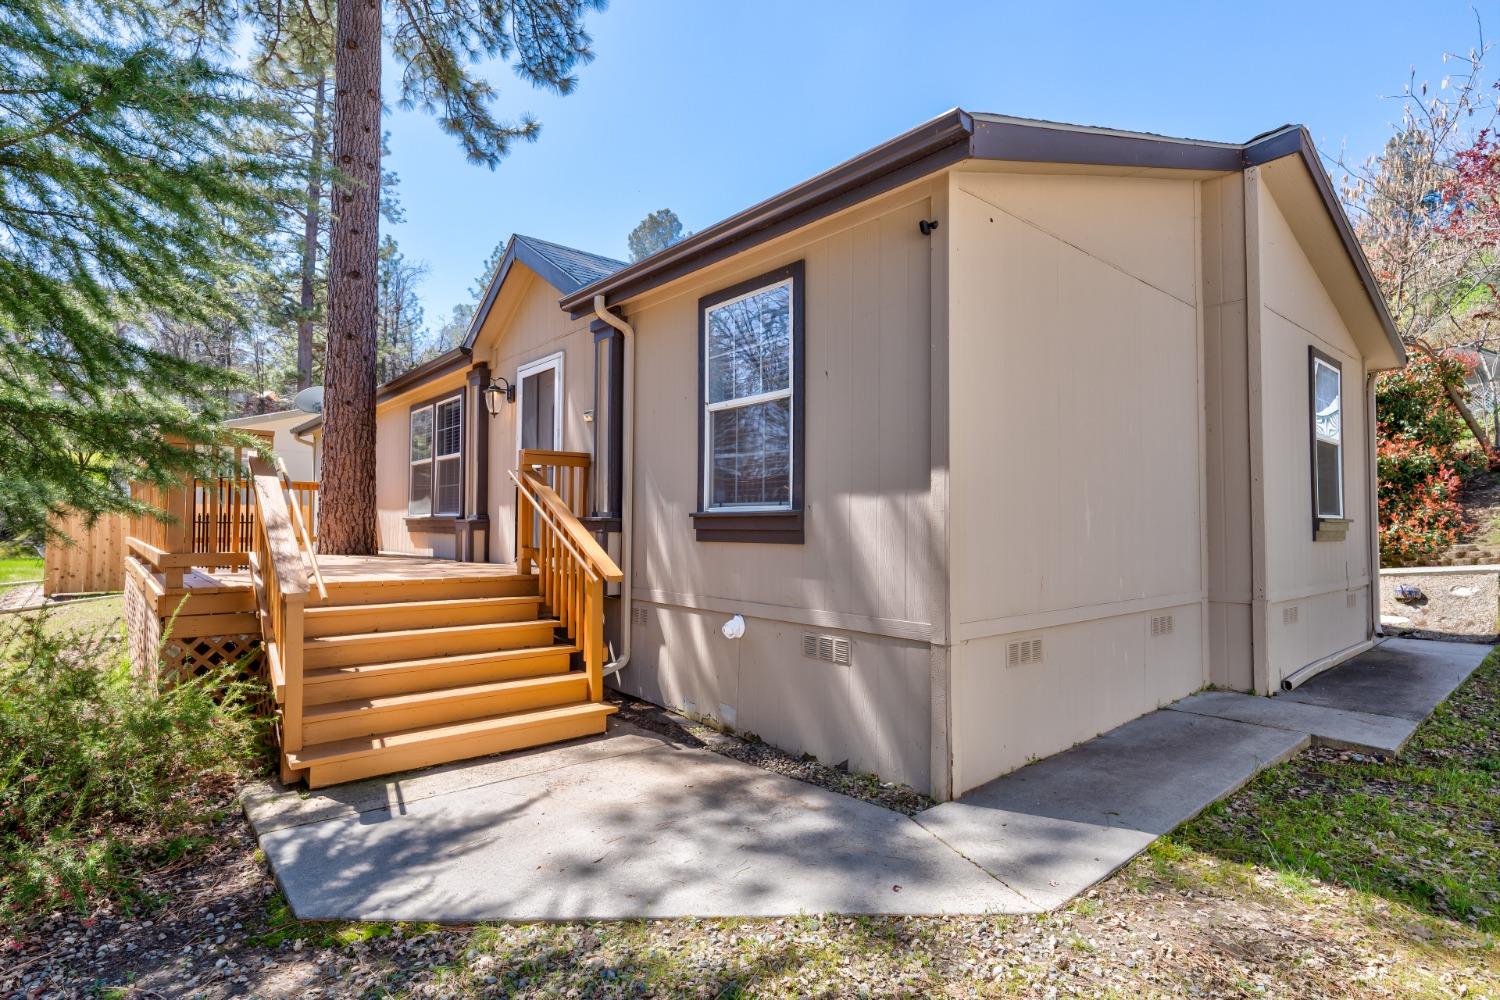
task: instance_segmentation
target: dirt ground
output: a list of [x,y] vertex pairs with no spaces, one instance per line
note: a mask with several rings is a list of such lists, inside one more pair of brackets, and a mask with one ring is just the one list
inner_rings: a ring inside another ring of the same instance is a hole
[[595,997],[880,996],[927,997],[1500,997],[1500,954],[1496,938],[1458,922],[1430,917],[1375,895],[1225,861],[1166,842],[1060,912],[1032,918],[861,918],[819,917],[443,927],[299,923],[291,918],[242,818],[234,812],[210,833],[211,847],[149,878],[144,891],[153,904],[136,914],[103,909],[87,916],[59,915],[17,937],[0,937],[0,995],[10,997]]

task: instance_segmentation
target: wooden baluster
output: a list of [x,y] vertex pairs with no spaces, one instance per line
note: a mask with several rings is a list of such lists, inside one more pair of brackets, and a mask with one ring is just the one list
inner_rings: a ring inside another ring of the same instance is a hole
[[571,639],[574,635],[574,626],[576,619],[574,613],[574,601],[576,581],[575,572],[577,563],[570,553],[565,553],[564,558],[565,590],[561,604],[562,611],[560,619],[568,635]]
[[518,489],[518,505],[519,519],[517,531],[516,559],[518,573],[529,574],[532,570],[533,560],[532,556],[533,526],[533,515],[530,498],[524,489]]
[[603,677],[602,671],[604,658],[603,625],[603,582],[596,577],[587,580],[587,595],[585,603],[583,638],[583,653],[590,699],[595,702],[602,702],[604,696]]
[[[211,492],[209,497],[208,524],[210,539],[208,550],[211,554],[216,554],[227,549],[221,534],[223,529],[220,523],[220,500],[224,482],[221,478],[212,481],[210,488]],[[208,565],[217,565],[211,560]]]

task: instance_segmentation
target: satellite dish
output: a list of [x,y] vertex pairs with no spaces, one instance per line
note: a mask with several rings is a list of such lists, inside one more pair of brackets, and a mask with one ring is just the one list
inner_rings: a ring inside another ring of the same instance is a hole
[[321,414],[323,410],[323,402],[324,390],[322,386],[311,386],[297,393],[293,402],[294,407],[301,411],[314,414]]

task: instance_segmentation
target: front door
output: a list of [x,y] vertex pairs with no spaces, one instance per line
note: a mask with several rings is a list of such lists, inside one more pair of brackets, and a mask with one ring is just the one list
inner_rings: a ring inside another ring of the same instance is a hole
[[560,450],[562,442],[562,389],[563,355],[559,353],[521,366],[518,371],[518,407],[520,424],[518,431],[518,449]]
[[[521,451],[530,449],[549,450],[562,450],[562,397],[563,354],[560,353],[520,366],[517,373],[517,409],[519,416],[517,432],[517,469]],[[534,526],[530,543],[534,547],[539,544],[539,526]]]

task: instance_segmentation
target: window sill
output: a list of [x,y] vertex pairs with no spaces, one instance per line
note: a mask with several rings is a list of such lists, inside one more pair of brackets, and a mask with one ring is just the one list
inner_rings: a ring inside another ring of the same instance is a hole
[[695,526],[697,541],[783,544],[802,544],[804,540],[803,512],[799,510],[774,510],[770,511],[698,511],[690,514]]
[[1348,519],[1332,518],[1319,518],[1315,524],[1314,541],[1342,541],[1346,539],[1352,521]]
[[447,534],[452,534],[456,532],[456,526],[460,518],[456,516],[428,516],[418,517],[409,515],[404,518],[407,531]]

